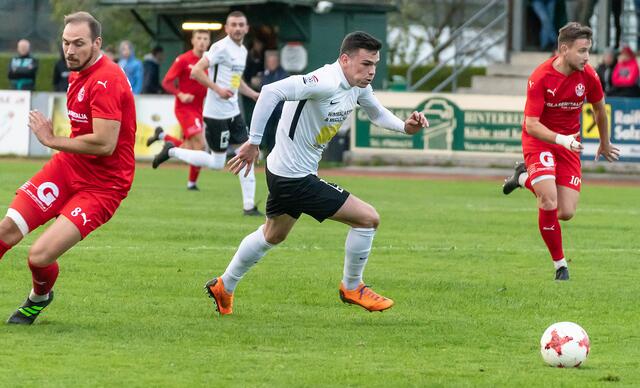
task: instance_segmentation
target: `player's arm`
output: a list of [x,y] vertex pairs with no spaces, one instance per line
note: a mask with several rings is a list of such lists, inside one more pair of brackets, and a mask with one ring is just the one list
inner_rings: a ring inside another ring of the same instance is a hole
[[[257,159],[259,155],[259,146],[261,143],[266,124],[273,111],[279,102],[307,99],[316,97],[322,93],[323,88],[315,83],[313,85],[305,83],[305,77],[299,75],[286,78],[282,80],[266,85],[263,87],[255,105],[250,126],[249,140],[242,145],[236,152],[236,156],[229,160],[228,165],[231,172],[238,174],[247,165],[253,164]],[[245,174],[249,174],[247,169]]]
[[582,144],[575,139],[580,133],[578,132],[571,135],[565,135],[559,134],[553,131],[540,122],[540,117],[525,116],[525,128],[527,133],[533,137],[548,143],[557,144],[561,145],[570,150],[576,152],[578,152],[583,149]]
[[255,102],[258,98],[260,94],[247,85],[243,79],[240,80],[240,85],[238,91],[243,95],[254,100]]
[[73,153],[94,155],[99,156],[109,156],[114,152],[118,139],[120,127],[120,122],[115,120],[110,120],[98,118],[93,118],[93,133],[82,135],[72,138],[57,136],[54,135],[52,122],[46,118],[43,114],[38,111],[31,111],[29,118],[29,126],[35,135],[42,144],[55,150]]
[[184,67],[183,63],[177,58],[172,65],[165,76],[162,81],[162,86],[165,91],[176,96],[182,103],[189,103],[193,101],[194,95],[187,93],[180,92],[179,87],[179,77],[181,72]]
[[207,74],[206,70],[212,65],[208,58],[206,53],[192,68],[191,73],[191,78],[194,79],[202,85],[212,90],[218,94],[222,98],[227,99],[233,96],[234,92],[229,89],[224,88],[218,85],[211,80]]
[[417,133],[421,128],[430,126],[428,121],[422,112],[414,111],[404,122],[381,104],[374,94],[370,86],[361,93],[358,99],[358,103],[367,114],[369,118],[376,126],[388,129],[397,132],[405,133],[411,135]]
[[593,110],[594,110],[595,120],[598,128],[600,143],[595,159],[597,161],[601,155],[610,162],[618,160],[620,155],[620,150],[611,144],[610,139],[610,135],[608,125],[608,120],[606,112],[604,98],[598,102],[592,104]]

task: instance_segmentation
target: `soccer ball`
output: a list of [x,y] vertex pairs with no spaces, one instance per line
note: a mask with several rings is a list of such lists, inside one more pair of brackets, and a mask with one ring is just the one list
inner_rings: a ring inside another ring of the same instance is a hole
[[548,365],[561,368],[566,367],[579,367],[586,359],[590,350],[590,343],[589,338],[585,330],[577,324],[570,322],[559,322],[553,324],[545,330],[540,341],[541,351],[542,357]]

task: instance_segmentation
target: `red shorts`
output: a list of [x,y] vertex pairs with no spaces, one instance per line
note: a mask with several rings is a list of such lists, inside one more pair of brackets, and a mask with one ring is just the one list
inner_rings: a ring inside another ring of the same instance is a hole
[[182,129],[184,139],[188,139],[198,134],[203,132],[203,123],[202,112],[198,113],[197,111],[188,109],[181,109],[175,111],[176,117]]
[[76,177],[70,166],[59,159],[54,157],[35,175],[18,189],[9,211],[15,215],[16,211],[22,217],[21,230],[28,229],[27,232],[34,230],[56,216],[63,215],[76,225],[83,238],[110,219],[126,195],[120,191],[91,187]]
[[580,154],[569,150],[560,145],[547,143],[537,139],[529,138],[523,145],[523,152],[528,174],[532,184],[547,179],[555,179],[557,185],[568,187],[577,191],[581,190],[581,169]]

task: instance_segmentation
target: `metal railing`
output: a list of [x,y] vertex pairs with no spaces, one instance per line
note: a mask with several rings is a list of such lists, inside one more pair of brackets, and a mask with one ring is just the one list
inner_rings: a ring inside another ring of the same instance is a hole
[[[454,62],[452,74],[433,89],[433,91],[440,91],[452,83],[454,91],[457,87],[457,77],[465,70],[486,54],[487,50],[505,41],[508,36],[508,0],[492,0],[483,7],[453,32],[445,42],[441,43],[428,54],[414,62],[406,72],[407,90],[414,91],[430,80],[453,60]],[[495,7],[502,7],[503,11],[496,17],[477,32],[474,37],[458,46],[458,40],[463,37],[463,33],[474,23],[490,11],[495,11]],[[441,62],[419,79],[413,82],[413,73],[418,68],[434,58],[436,54],[453,45],[454,49],[454,55]],[[488,42],[486,33],[499,24],[504,22],[504,30],[496,37]],[[467,52],[468,48],[474,45],[482,45]]]

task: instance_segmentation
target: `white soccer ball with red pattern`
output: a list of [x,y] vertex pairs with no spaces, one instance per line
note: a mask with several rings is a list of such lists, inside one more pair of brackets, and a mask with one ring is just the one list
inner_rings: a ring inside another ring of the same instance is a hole
[[546,329],[540,341],[542,358],[548,365],[561,368],[568,367],[578,367],[585,362],[590,350],[590,343],[589,338],[585,330],[580,326],[571,322],[557,322]]

